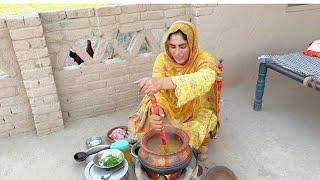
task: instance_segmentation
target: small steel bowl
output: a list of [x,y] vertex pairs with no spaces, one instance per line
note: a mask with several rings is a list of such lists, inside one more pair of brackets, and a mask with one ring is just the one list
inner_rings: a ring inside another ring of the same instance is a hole
[[88,149],[89,149],[98,145],[101,145],[102,143],[102,137],[98,136],[93,136],[95,137],[91,137],[86,140],[86,144]]
[[[109,169],[110,169],[117,166],[122,163],[124,159],[124,155],[122,151],[117,149],[109,149],[101,151],[94,156],[93,161],[94,165],[100,168]],[[104,162],[109,158],[109,154],[110,155],[116,156],[121,159],[120,160],[117,164],[115,164],[112,166],[108,167],[104,166]]]
[[106,144],[101,144],[103,145],[98,145],[88,149],[86,153],[89,154],[91,154],[91,155],[88,156],[85,160],[85,161],[87,164],[92,161],[96,153],[94,154],[92,154],[91,153],[95,151],[99,151],[100,153],[100,149],[105,149],[110,148],[110,145]]

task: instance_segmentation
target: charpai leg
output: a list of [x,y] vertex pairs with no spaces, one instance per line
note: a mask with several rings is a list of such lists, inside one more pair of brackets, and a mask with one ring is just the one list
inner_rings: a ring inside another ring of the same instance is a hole
[[265,84],[265,80],[267,72],[267,67],[265,63],[260,63],[259,69],[259,73],[257,82],[256,89],[255,97],[253,109],[256,111],[257,111],[261,110],[262,104],[262,100],[264,92]]

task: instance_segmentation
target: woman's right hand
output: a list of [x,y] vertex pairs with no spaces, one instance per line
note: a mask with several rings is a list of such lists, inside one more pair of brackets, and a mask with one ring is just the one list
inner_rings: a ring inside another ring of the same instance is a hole
[[159,109],[159,115],[157,115],[153,112],[153,108],[151,108],[151,125],[154,130],[158,133],[163,129],[163,122],[165,118],[165,115],[163,110],[160,106]]

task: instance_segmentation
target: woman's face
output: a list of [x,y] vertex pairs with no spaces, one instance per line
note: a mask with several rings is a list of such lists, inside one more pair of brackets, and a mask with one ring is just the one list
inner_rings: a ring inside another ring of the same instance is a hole
[[177,34],[172,34],[170,39],[169,42],[169,51],[172,57],[174,58],[175,62],[181,65],[185,65],[187,62],[189,58],[190,49],[189,48],[187,41],[183,39],[182,35],[179,33],[175,33]]

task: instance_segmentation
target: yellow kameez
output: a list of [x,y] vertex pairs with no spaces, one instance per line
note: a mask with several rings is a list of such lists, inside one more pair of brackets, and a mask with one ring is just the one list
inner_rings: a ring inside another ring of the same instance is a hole
[[210,101],[207,93],[210,89],[214,82],[216,73],[209,68],[203,68],[196,72],[196,73],[178,76],[173,77],[172,80],[176,85],[175,94],[177,98],[177,106],[180,107],[187,102],[191,100],[196,97],[200,96],[199,111],[197,115],[194,119],[184,123],[178,123],[177,127],[184,130],[189,136],[190,141],[189,144],[197,149],[199,148],[202,143],[203,139],[207,136],[209,132],[215,128],[217,124],[217,117],[213,109],[213,105]]
[[[164,111],[166,115],[165,125],[171,125],[183,129],[189,136],[189,144],[193,147],[197,149],[200,147],[205,137],[218,126],[215,103],[215,97],[212,88],[216,77],[215,60],[209,53],[199,49],[195,28],[191,23],[185,22],[175,22],[169,29],[165,38],[165,47],[166,51],[159,54],[156,59],[153,70],[152,77],[172,77],[172,81],[177,87],[173,90],[162,90],[155,94],[158,104]],[[128,125],[129,130],[133,132],[134,136],[138,138],[151,129],[151,126],[149,118],[151,113],[150,111],[151,105],[149,96],[145,96],[141,102],[136,112],[130,117]],[[180,30],[187,35],[190,54],[188,62],[184,65],[180,65],[175,63],[168,50],[168,45],[166,40],[169,34]]]

